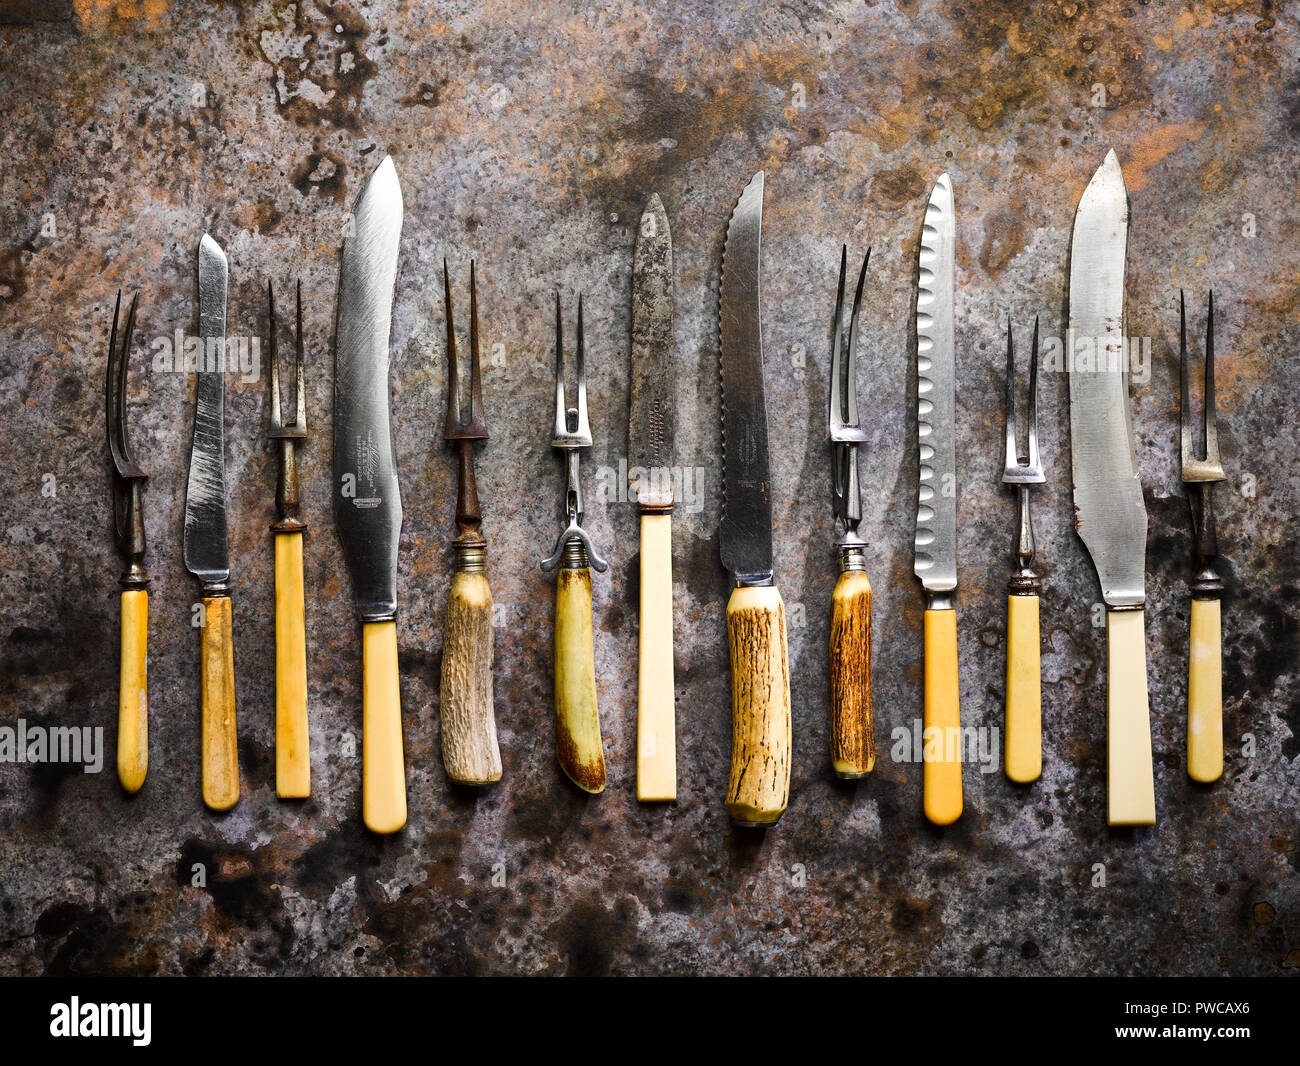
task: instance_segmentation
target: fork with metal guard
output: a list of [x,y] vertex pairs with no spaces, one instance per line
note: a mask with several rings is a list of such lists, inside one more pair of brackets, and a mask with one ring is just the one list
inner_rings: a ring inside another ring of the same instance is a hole
[[608,564],[597,552],[582,524],[584,510],[580,474],[580,451],[593,445],[587,402],[582,299],[578,302],[576,349],[577,407],[566,407],[563,338],[560,297],[556,294],[555,418],[551,445],[565,454],[567,476],[565,506],[568,523],[557,540],[553,553],[540,564],[548,572],[558,567],[555,610],[554,671],[557,757],[566,775],[582,790],[597,794],[605,789],[606,775],[596,698],[591,570],[606,571]]
[[1037,429],[1037,386],[1039,343],[1039,322],[1035,319],[1032,343],[1027,408],[1027,451],[1019,451],[1015,398],[1015,361],[1011,321],[1008,317],[1007,358],[1005,404],[1005,462],[1001,483],[1015,486],[1018,502],[1016,547],[1017,569],[1008,584],[1008,604],[1005,727],[1005,772],[1010,780],[1028,784],[1041,775],[1041,684],[1039,594],[1042,583],[1032,567],[1035,549],[1030,510],[1030,486],[1046,482],[1039,453]]
[[874,768],[875,754],[871,689],[871,624],[872,590],[866,573],[865,544],[858,531],[862,515],[857,450],[867,439],[858,414],[856,391],[857,350],[860,310],[870,255],[869,249],[862,263],[851,311],[847,342],[842,334],[848,247],[843,245],[835,310],[828,406],[829,434],[832,452],[833,511],[840,535],[837,546],[840,573],[833,594],[829,646],[831,701],[831,759],[834,772],[841,779],[863,778]]
[[1191,608],[1188,695],[1188,774],[1192,779],[1206,784],[1218,780],[1223,771],[1222,660],[1220,599],[1225,587],[1214,566],[1218,551],[1212,499],[1212,483],[1226,479],[1218,447],[1215,385],[1214,300],[1210,292],[1204,355],[1205,367],[1202,417],[1203,459],[1193,449],[1184,293],[1180,292],[1180,430],[1181,480],[1186,484],[1193,529],[1196,573],[1191,583]]

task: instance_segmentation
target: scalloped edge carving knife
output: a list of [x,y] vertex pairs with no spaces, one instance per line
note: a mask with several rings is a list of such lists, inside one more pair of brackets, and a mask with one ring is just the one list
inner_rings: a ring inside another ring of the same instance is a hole
[[957,584],[956,531],[955,394],[955,208],[950,176],[944,172],[936,181],[925,211],[918,257],[919,269],[916,303],[919,482],[914,549],[914,571],[925,591],[927,603],[924,619],[924,713],[923,784],[925,816],[935,825],[949,825],[958,819],[963,811],[958,660],[955,596]]

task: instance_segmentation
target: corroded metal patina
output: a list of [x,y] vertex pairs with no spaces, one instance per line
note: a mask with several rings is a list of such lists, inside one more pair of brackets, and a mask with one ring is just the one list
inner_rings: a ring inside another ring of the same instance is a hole
[[[149,332],[193,327],[193,233],[217,232],[231,258],[229,336],[258,336],[267,278],[302,277],[308,350],[329,351],[347,209],[386,152],[395,156],[407,201],[392,331],[396,465],[410,474],[398,577],[410,823],[383,840],[361,827],[361,696],[351,589],[331,523],[332,373],[307,377],[311,436],[298,453],[307,560],[313,797],[295,804],[275,800],[273,572],[265,541],[278,453],[265,439],[267,382],[227,378],[228,528],[239,608],[240,806],[218,817],[198,801],[198,661],[181,539],[192,380],[161,363],[139,325],[128,392],[133,447],[149,458],[151,763],[136,797],[78,765],[0,765],[0,973],[1283,973],[1300,968],[1300,678],[1300,570],[1294,545],[1300,333],[1300,30],[1295,3],[837,3],[513,3],[81,1],[0,6],[0,415],[7,455],[0,541],[0,722],[114,727],[118,669],[116,563],[101,436],[104,335],[118,288],[140,291]],[[1117,831],[1104,826],[1105,714],[1097,581],[1073,526],[1068,477],[1050,478],[1034,498],[1042,593],[1044,774],[1027,788],[968,766],[964,818],[943,831],[925,824],[913,721],[921,704],[921,607],[911,573],[916,466],[910,299],[928,181],[947,169],[962,190],[956,247],[961,691],[966,725],[1002,727],[1008,505],[1000,489],[1005,326],[1041,320],[1040,448],[1055,471],[1068,459],[1067,375],[1050,342],[1063,337],[1069,242],[1076,201],[1109,148],[1120,157],[1133,208],[1126,301],[1129,334],[1152,341],[1130,397],[1148,519],[1147,630],[1158,825]],[[789,619],[795,762],[789,809],[767,834],[734,830],[721,805],[731,738],[718,502],[717,260],[737,189],[760,168],[767,178],[763,300],[776,546]],[[650,190],[670,206],[676,272],[677,465],[704,471],[703,507],[675,509],[679,800],[671,808],[635,802],[637,509],[622,494],[632,232]],[[458,475],[435,446],[446,393],[438,267],[443,257],[497,264],[483,275],[483,395],[503,440],[476,463],[499,554],[528,564],[495,569],[497,721],[505,776],[489,793],[449,786],[437,755],[442,616],[453,565],[444,543]],[[610,787],[592,799],[564,780],[551,745],[551,579],[529,563],[555,528],[549,448],[553,291],[588,294],[592,408],[604,411],[589,459],[586,525],[610,553],[614,578],[594,586],[598,676]],[[838,783],[827,764],[827,628],[834,531],[826,500],[826,335],[841,244],[873,248],[871,325],[858,358],[873,408],[863,460],[862,536],[871,546],[877,768],[862,782]],[[1212,787],[1188,781],[1184,762],[1190,532],[1178,461],[1178,291],[1215,292],[1220,450],[1228,477],[1215,496],[1223,600],[1225,773]]]

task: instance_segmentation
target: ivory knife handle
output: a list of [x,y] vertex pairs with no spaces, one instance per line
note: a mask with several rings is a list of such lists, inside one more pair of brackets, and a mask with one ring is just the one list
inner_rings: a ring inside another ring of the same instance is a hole
[[1018,783],[1030,783],[1041,776],[1041,682],[1039,597],[1034,595],[1009,595],[1008,602],[1005,727],[1005,769],[1008,779]]
[[561,567],[557,575],[554,642],[554,681],[557,757],[564,772],[580,789],[593,794],[602,792],[607,782],[597,705],[595,678],[591,575],[590,567],[575,568]]
[[1188,774],[1194,781],[1210,783],[1220,779],[1223,770],[1221,608],[1219,599],[1192,599],[1191,607],[1188,701]]
[[371,831],[380,834],[396,832],[404,826],[407,812],[398,664],[396,621],[363,622],[363,821]]
[[276,791],[279,798],[304,798],[310,796],[310,771],[303,559],[303,534],[299,532],[275,533],[276,744]]
[[238,762],[232,628],[232,601],[229,595],[203,597],[203,625],[201,631],[202,747],[202,787],[204,802],[212,810],[225,811],[238,801],[240,788]]
[[1146,670],[1144,611],[1138,610],[1107,610],[1108,674],[1107,683],[1108,731],[1108,820],[1110,825],[1153,825],[1155,821],[1154,787]]
[[637,749],[637,799],[643,802],[672,801],[676,799],[674,651],[671,541],[671,516],[667,512],[641,515]]
[[492,667],[494,653],[493,598],[484,572],[455,572],[446,607],[441,675],[440,702],[441,744],[444,765],[449,779],[465,785],[485,785],[498,781],[503,774],[494,716]]
[[148,592],[143,589],[122,590],[120,601],[120,665],[117,764],[119,780],[125,792],[135,793],[143,786],[148,768],[147,659],[148,611]]
[[841,572],[834,589],[829,640],[831,757],[834,772],[842,779],[860,778],[873,770],[876,756],[873,732],[873,710],[871,688],[871,624],[872,590],[867,574],[859,569]]
[[727,605],[733,715],[733,743],[726,807],[735,823],[747,826],[764,826],[777,822],[788,805],[791,770],[791,707],[785,609],[779,591],[773,586],[735,587]]
[[963,812],[962,773],[962,742],[960,726],[956,609],[926,609],[924,616],[924,680],[923,787],[925,816],[935,825],[945,826],[955,822]]

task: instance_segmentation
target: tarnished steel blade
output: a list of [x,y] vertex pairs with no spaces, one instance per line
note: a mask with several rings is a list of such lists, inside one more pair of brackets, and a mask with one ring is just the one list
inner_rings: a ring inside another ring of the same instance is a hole
[[385,157],[357,198],[343,248],[337,305],[333,466],[336,522],[345,560],[351,572],[358,615],[364,621],[388,620],[395,616],[398,545],[402,516],[390,413],[390,361],[389,340],[403,209],[400,187],[391,157]]
[[955,207],[949,174],[938,177],[925,212],[919,252],[919,276],[916,302],[919,482],[914,549],[914,572],[928,592],[954,591],[957,581],[956,542],[955,379]]
[[674,284],[672,243],[667,216],[658,194],[652,195],[641,218],[634,254],[632,281],[631,372],[628,468],[629,483],[641,507],[666,508],[674,504],[673,478],[675,414],[674,333]]
[[1123,331],[1124,280],[1129,213],[1127,193],[1118,159],[1111,150],[1085,190],[1076,213],[1070,257],[1069,326],[1069,380],[1072,470],[1076,527],[1091,556],[1099,576],[1104,601],[1111,606],[1131,606],[1143,604],[1147,518],[1137,466],[1129,404],[1129,378]]
[[772,580],[772,515],[770,497],[770,476],[760,320],[760,243],[764,175],[760,170],[742,192],[729,221],[724,248],[720,292],[720,349],[725,506],[720,531],[721,559],[738,580],[754,583]]
[[198,248],[199,335],[202,345],[197,382],[191,454],[186,496],[182,554],[187,569],[206,584],[224,583],[230,578],[226,518],[223,418],[224,412],[226,313],[228,278],[228,262],[222,248],[206,233]]

